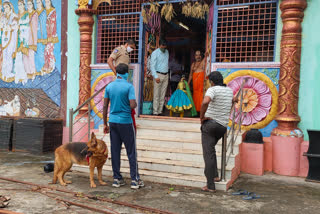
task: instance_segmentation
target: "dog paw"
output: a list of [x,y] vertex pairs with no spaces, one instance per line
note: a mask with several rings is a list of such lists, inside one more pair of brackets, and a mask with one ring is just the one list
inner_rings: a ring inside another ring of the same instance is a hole
[[66,180],[65,179],[65,183],[68,184],[72,184],[72,181]]
[[62,186],[67,186],[67,184],[65,183],[61,183]]
[[107,183],[103,181],[99,181],[100,184],[104,186],[108,184]]
[[90,185],[91,188],[96,188],[96,184],[92,183]]

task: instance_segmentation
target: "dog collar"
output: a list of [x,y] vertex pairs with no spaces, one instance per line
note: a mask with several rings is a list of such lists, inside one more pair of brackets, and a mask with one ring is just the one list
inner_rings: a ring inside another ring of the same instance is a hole
[[[103,153],[107,159],[108,158],[108,153],[105,152],[107,151],[107,148],[106,148]],[[89,165],[90,157],[88,155],[86,155],[86,160],[87,160],[88,164]],[[105,153],[106,153],[106,154]]]

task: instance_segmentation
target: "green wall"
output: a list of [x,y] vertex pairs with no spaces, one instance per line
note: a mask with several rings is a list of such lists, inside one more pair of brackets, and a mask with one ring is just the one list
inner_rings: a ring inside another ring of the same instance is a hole
[[301,121],[299,126],[303,131],[305,135],[305,139],[308,140],[307,129],[316,129],[320,130],[320,71],[320,29],[319,25],[320,21],[320,15],[319,11],[320,7],[320,0],[308,0],[308,5],[305,11],[305,15],[303,23],[302,48],[301,67],[300,79],[299,104],[299,114],[301,117]]
[[[79,99],[78,100],[79,94],[79,71],[80,59],[79,55],[80,51],[80,37],[79,26],[77,22],[79,17],[74,13],[77,7],[73,1],[68,4],[68,50],[67,55],[68,59],[67,68],[68,73],[67,78],[67,111],[71,108],[75,109],[78,105]],[[69,112],[67,113],[67,122],[69,118]]]
[[283,24],[282,23],[281,17],[280,2],[278,5],[277,21],[277,25],[276,40],[276,47],[275,62],[280,62],[280,46],[281,40],[282,28]]

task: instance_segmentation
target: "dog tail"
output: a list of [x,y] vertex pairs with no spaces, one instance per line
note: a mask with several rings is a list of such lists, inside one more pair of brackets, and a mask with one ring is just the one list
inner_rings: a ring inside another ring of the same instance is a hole
[[55,154],[54,170],[53,180],[52,183],[55,184],[56,184],[58,177],[59,168],[58,164],[58,160],[56,159],[58,159],[58,155]]

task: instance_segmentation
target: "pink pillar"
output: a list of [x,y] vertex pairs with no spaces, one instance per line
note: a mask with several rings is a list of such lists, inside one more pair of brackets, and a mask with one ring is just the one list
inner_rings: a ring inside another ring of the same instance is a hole
[[260,175],[260,176],[264,174],[264,144],[248,143],[243,142],[245,143],[242,143],[241,154],[241,171],[247,173],[255,175]]
[[296,176],[299,174],[300,162],[300,145],[303,139],[303,135],[297,126],[300,121],[298,113],[299,87],[300,81],[300,70],[301,48],[302,27],[301,24],[303,20],[304,11],[307,6],[306,0],[283,0],[280,5],[282,22],[283,22],[282,35],[280,53],[280,66],[279,89],[278,114],[275,118],[279,126],[272,131],[273,167],[273,171],[278,174]]
[[272,136],[273,146],[272,144],[273,167],[273,171],[278,174],[282,175],[293,176],[297,176],[299,175],[300,163],[300,144],[302,143],[303,139],[303,138],[292,137]]

